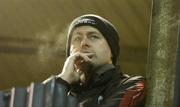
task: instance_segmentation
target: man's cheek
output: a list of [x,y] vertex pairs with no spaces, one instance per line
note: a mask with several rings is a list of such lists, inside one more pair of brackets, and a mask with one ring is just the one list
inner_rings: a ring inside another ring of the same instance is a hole
[[73,44],[71,44],[70,49],[70,51],[76,50],[77,48],[77,46]]
[[72,55],[80,51],[78,50],[80,49],[75,48],[70,50],[70,55]]

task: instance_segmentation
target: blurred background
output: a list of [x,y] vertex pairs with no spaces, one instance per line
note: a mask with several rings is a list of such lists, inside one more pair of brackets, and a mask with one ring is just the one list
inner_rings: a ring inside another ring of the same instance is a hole
[[41,82],[47,78],[51,75],[55,75],[60,73],[65,60],[65,47],[67,31],[68,26],[73,19],[81,15],[91,13],[99,15],[105,18],[114,24],[118,31],[120,35],[120,44],[121,48],[120,57],[119,61],[120,61],[122,72],[132,75],[136,74],[145,76],[146,70],[147,57],[148,47],[149,31],[151,12],[151,0],[0,0],[0,90],[8,89],[14,86],[19,86],[23,87],[28,85],[32,82]]

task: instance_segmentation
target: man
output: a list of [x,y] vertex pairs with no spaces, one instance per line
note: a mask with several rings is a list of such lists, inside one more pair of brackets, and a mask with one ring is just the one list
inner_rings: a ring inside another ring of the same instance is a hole
[[143,104],[144,94],[144,81],[143,77],[139,76],[134,76],[130,77],[126,75],[122,74],[118,66],[119,46],[119,37],[117,31],[111,23],[105,19],[99,16],[91,14],[87,14],[79,17],[74,20],[71,24],[69,28],[67,44],[66,53],[67,51],[67,58],[64,65],[62,72],[57,76],[57,81],[63,85],[67,88],[68,92],[75,96],[78,100],[80,107],[139,107]]

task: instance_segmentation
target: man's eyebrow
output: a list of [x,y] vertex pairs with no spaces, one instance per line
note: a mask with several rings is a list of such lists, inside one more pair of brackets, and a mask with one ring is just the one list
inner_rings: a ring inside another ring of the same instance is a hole
[[100,33],[96,31],[90,31],[86,34],[90,35],[93,34],[98,34],[99,36]]
[[82,35],[82,33],[80,32],[76,32],[73,34],[78,35]]

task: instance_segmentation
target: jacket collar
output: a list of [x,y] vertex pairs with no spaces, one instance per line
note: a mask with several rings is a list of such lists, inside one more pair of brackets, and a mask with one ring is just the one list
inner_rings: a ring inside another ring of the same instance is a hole
[[111,64],[105,64],[107,65],[103,65],[98,67],[93,70],[94,74],[92,78],[91,77],[91,81],[89,85],[90,87],[88,88],[92,87],[92,88],[100,86],[105,84],[112,79],[113,76],[116,72],[115,73],[116,69],[115,71],[115,66]]
[[83,91],[87,91],[93,89],[97,89],[103,86],[103,87],[107,84],[116,76],[116,77],[119,76],[120,73],[117,72],[115,66],[111,64],[108,64],[104,65],[97,67],[93,69],[92,69],[94,73],[87,87],[82,87],[78,85],[73,86],[72,89],[73,87],[72,91],[79,93],[79,92],[81,93]]
[[99,76],[103,74],[107,71],[114,69],[115,69],[114,65],[112,64],[106,64],[101,66],[100,66],[94,69],[95,74]]

